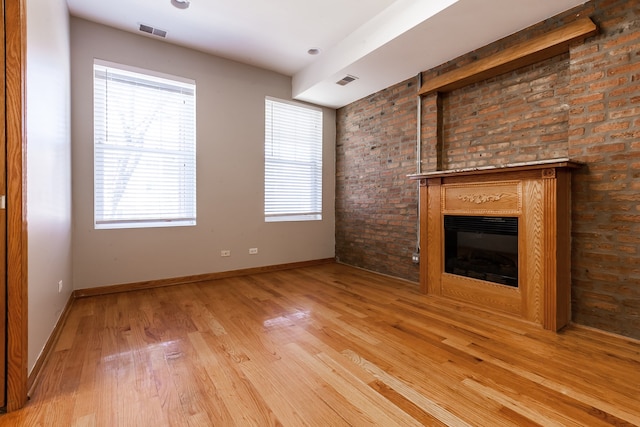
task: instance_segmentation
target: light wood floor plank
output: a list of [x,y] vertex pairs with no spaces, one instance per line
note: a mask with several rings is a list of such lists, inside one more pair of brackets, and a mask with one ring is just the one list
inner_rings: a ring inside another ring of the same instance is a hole
[[640,426],[640,342],[573,325],[556,334],[524,322],[461,303],[420,294],[417,285],[338,264],[318,266],[81,299],[75,301],[26,408],[0,417],[0,426],[197,426],[367,426],[371,425],[486,426]]

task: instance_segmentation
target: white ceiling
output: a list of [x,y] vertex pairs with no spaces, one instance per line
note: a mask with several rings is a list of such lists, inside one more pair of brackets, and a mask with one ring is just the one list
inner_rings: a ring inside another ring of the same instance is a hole
[[[139,31],[139,25],[144,24],[167,31],[166,41],[291,76],[293,80],[292,91],[294,98],[334,108],[340,107],[402,81],[415,75],[585,2],[580,0],[192,0],[189,8],[182,10],[174,7],[169,0],[66,0],[72,15],[149,37],[155,37]],[[358,80],[341,87],[335,83],[347,75],[357,76]],[[318,48],[322,53],[314,56],[307,54],[309,48]]]

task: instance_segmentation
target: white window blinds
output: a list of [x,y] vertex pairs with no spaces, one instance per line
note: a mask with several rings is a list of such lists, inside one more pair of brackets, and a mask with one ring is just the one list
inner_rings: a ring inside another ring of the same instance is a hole
[[94,66],[94,206],[95,228],[126,228],[194,225],[196,220],[196,152],[195,129],[195,83],[186,79],[161,77],[156,74],[95,60]]
[[286,221],[322,220],[322,113],[321,109],[267,97],[265,104],[265,222]]

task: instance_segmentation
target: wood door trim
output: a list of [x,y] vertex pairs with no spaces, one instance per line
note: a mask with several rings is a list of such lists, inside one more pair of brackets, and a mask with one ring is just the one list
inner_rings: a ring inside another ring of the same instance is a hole
[[7,182],[7,369],[6,410],[11,411],[21,408],[27,402],[28,358],[28,339],[27,246],[26,195],[25,177],[26,173],[25,88],[26,9],[25,0],[6,0],[5,5],[6,106]]
[[[6,335],[7,331],[6,316],[7,305],[6,296],[6,234],[6,210],[3,206],[0,210],[0,241],[3,246],[0,252],[0,269],[1,273],[0,282],[0,306],[0,326],[1,330],[0,347],[0,406],[4,407],[6,400]],[[0,115],[3,121],[3,125],[6,125],[5,96],[5,29],[4,0],[1,1],[0,18],[3,27],[0,31],[0,42],[3,46],[3,50],[0,59],[2,74],[0,82],[0,89],[2,92],[2,100],[0,103]],[[3,131],[0,137],[0,147],[1,151],[0,156],[0,194],[6,197],[6,133],[3,126]]]

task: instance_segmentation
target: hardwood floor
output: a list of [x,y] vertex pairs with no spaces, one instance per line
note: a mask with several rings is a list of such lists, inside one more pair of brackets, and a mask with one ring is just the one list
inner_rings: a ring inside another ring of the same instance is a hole
[[536,326],[421,294],[415,285],[336,264],[321,266],[177,286],[79,299],[73,306],[55,349],[45,366],[32,398],[24,410],[0,416],[1,426],[265,426],[422,425],[439,426],[573,426],[640,425],[640,342],[572,326],[557,334]]

